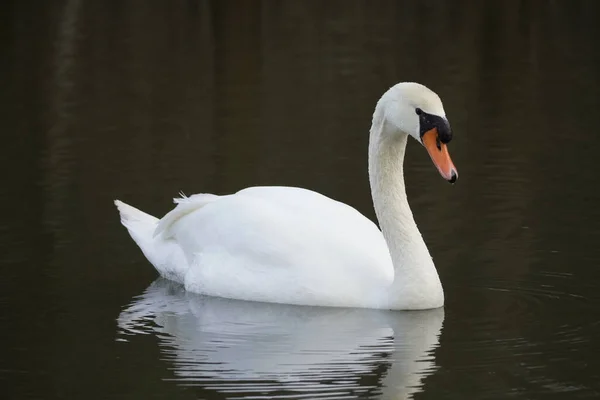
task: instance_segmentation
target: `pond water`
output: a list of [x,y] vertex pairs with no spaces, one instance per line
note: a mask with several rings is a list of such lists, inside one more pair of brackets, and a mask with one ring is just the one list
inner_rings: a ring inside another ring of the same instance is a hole
[[[245,1],[99,2],[69,0],[52,2],[10,1],[3,5],[1,76],[2,143],[0,204],[5,212],[0,230],[3,277],[0,281],[0,379],[9,399],[230,399],[408,399],[575,399],[600,397],[600,219],[597,153],[600,59],[596,44],[600,3],[589,1],[558,2],[380,1]],[[455,135],[450,150],[461,177],[454,187],[444,182],[417,143],[409,143],[405,170],[409,202],[434,259],[447,295],[444,309],[421,312],[393,312],[284,306],[203,297],[184,292],[178,285],[160,279],[121,226],[112,200],[118,198],[160,217],[169,210],[178,191],[227,193],[258,184],[303,186],[350,204],[375,221],[366,170],[368,131],[375,102],[388,87],[400,81],[419,81],[441,95]]]

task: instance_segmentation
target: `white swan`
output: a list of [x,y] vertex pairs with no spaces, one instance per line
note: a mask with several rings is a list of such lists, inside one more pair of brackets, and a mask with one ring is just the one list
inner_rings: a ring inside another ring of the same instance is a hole
[[378,102],[373,116],[369,142],[369,175],[374,206],[382,231],[375,224],[351,207],[309,190],[291,187],[251,187],[230,195],[201,194],[175,199],[177,206],[160,220],[119,201],[115,201],[121,216],[121,221],[147,258],[162,276],[183,284],[187,290],[207,295],[246,300],[303,305],[393,309],[429,309],[444,306],[444,295],[437,271],[414,219],[407,200],[403,175],[403,162],[408,135],[424,145],[441,175],[452,183],[458,178],[446,145],[452,136],[442,103],[437,94],[421,84],[406,82],[391,87]]

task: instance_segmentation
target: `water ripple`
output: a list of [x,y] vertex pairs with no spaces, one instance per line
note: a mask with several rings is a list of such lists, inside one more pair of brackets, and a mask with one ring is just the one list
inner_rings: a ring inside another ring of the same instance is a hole
[[245,302],[199,296],[184,292],[178,285],[159,279],[149,287],[143,295],[135,298],[119,317],[120,339],[132,341],[137,334],[152,334],[159,338],[163,361],[171,365],[172,376],[164,378],[184,386],[197,386],[236,397],[251,398],[321,398],[328,399],[355,398],[387,393],[398,398],[405,398],[422,387],[421,379],[437,370],[432,352],[437,346],[444,315],[443,309],[423,312],[386,312],[382,311],[293,306]]
[[461,385],[455,377],[469,377],[468,382],[476,382],[485,388],[486,398],[503,398],[507,396],[507,382],[510,386],[512,396],[527,398],[531,393],[544,394],[568,393],[579,396],[592,394],[597,381],[587,372],[590,364],[595,361],[588,356],[598,351],[594,339],[600,332],[600,318],[595,317],[599,298],[594,289],[599,284],[566,272],[532,271],[517,277],[474,279],[464,286],[447,288],[449,292],[459,291],[463,297],[472,299],[468,306],[455,307],[450,296],[450,302],[447,306],[448,318],[445,340],[453,344],[444,348],[443,357],[453,364],[453,371],[446,373],[456,387]]

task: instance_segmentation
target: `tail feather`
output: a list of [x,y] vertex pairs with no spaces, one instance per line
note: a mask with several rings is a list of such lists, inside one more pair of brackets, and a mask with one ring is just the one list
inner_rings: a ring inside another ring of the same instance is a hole
[[159,219],[118,200],[115,200],[114,202],[120,214],[121,223],[126,227],[134,241],[137,243],[148,259],[152,262],[152,258],[156,258],[152,255],[155,245],[152,235],[158,223]]
[[158,222],[157,218],[133,207],[129,205],[118,200],[115,200],[114,203],[119,210],[122,224],[129,229],[137,227],[142,227],[146,226],[148,227],[156,225]]
[[181,282],[186,265],[182,250],[174,241],[168,241],[154,237],[154,232],[159,222],[159,219],[118,200],[113,201],[120,214],[121,223],[126,227],[132,238],[142,251],[145,256],[160,274],[166,278]]

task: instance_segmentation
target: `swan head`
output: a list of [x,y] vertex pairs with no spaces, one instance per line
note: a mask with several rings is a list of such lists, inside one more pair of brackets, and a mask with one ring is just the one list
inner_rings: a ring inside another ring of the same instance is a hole
[[446,116],[442,102],[439,96],[424,85],[412,82],[402,82],[389,89],[382,98],[384,105],[385,118],[400,132],[407,134],[424,146],[442,177],[452,184],[458,179],[458,172],[450,157],[447,145],[452,139],[452,131]]

